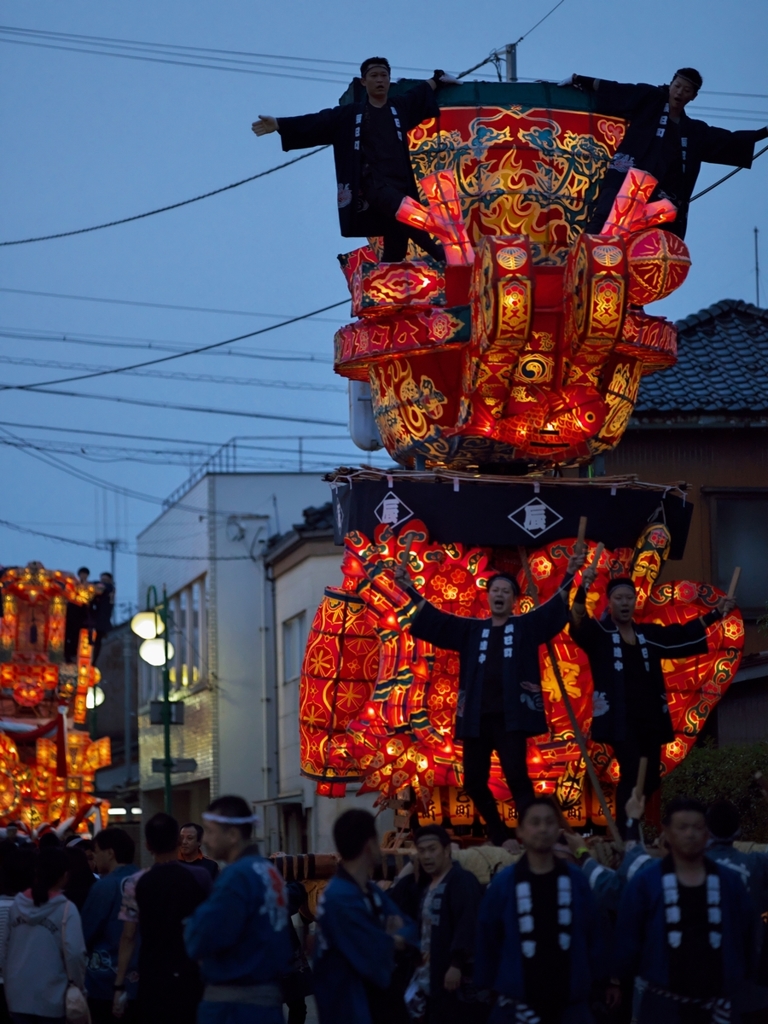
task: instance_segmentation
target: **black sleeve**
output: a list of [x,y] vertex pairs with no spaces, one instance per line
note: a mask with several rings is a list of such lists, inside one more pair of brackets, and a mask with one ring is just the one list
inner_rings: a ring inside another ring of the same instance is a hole
[[466,644],[472,624],[475,620],[442,612],[429,602],[425,600],[418,612],[410,628],[412,636],[431,643],[440,648],[457,651],[461,651]]
[[708,653],[708,647],[705,628],[698,618],[684,624],[673,624],[665,626],[654,624],[645,625],[641,623],[637,625],[637,631],[643,633],[651,645],[664,649],[667,658],[687,657]]
[[290,882],[286,884],[286,891],[288,899],[288,911],[290,917],[298,913],[300,907],[307,902],[308,897],[305,887],[299,882]]
[[291,117],[278,117],[278,129],[281,139],[283,151],[306,148],[322,145],[331,145],[340,122],[341,114],[341,107],[323,109],[317,113]]
[[473,958],[476,938],[476,924],[483,893],[481,886],[476,877],[463,869],[451,887],[450,899],[453,934],[450,950],[450,963],[464,971]]
[[405,129],[409,131],[426,119],[439,116],[439,108],[436,98],[436,94],[426,80],[399,97],[392,97],[391,101],[400,114]]
[[531,641],[537,645],[543,644],[555,637],[566,625],[569,619],[569,609],[559,590],[555,595],[543,604],[522,616],[520,621]]
[[583,650],[589,655],[596,647],[598,638],[602,631],[592,616],[586,613],[578,626],[572,619],[569,623],[568,628],[571,639]]
[[601,113],[630,118],[647,102],[656,98],[660,87],[646,84],[625,84],[603,79],[598,81],[597,94],[597,108]]
[[749,169],[752,165],[755,142],[759,140],[760,134],[753,130],[729,131],[725,129],[704,124],[704,134],[702,150],[702,159],[706,162]]

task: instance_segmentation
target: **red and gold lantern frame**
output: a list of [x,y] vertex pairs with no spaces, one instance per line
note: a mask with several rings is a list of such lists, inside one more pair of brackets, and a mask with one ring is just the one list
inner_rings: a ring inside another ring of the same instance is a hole
[[[301,700],[302,773],[318,781],[319,792],[342,796],[345,781],[359,781],[389,800],[410,789],[417,795],[423,818],[445,813],[454,825],[472,823],[475,809],[462,789],[461,744],[452,740],[458,690],[459,656],[413,639],[407,628],[415,606],[394,583],[393,570],[409,543],[408,569],[418,590],[439,608],[460,615],[487,616],[485,584],[498,567],[508,571],[516,563],[507,551],[431,543],[422,523],[411,520],[398,536],[382,525],[371,539],[357,532],[346,536],[342,589],[328,592],[315,620],[302,671]],[[707,718],[732,681],[740,660],[745,628],[738,611],[708,629],[710,654],[663,663],[675,740],[662,750],[662,772],[670,771],[689,751]],[[670,547],[670,533],[662,523],[646,528],[635,547],[602,552],[597,580],[589,592],[590,611],[599,616],[607,604],[605,592],[610,576],[631,575],[638,590],[637,621],[665,624],[693,619],[714,607],[721,594],[711,586],[684,581],[656,584]],[[541,676],[549,734],[528,740],[528,769],[537,792],[556,794],[571,824],[604,824],[598,802],[586,783],[584,766],[548,655],[541,649]],[[593,687],[587,658],[564,631],[555,638],[553,651],[582,732],[589,735]],[[539,602],[555,594],[575,542],[565,539],[528,552],[528,559]],[[608,746],[588,741],[588,747],[611,807],[619,769]],[[354,608],[357,637],[365,637],[365,660],[352,667],[341,642],[344,609]],[[489,782],[506,821],[514,823],[515,809],[495,756]],[[349,693],[350,670],[354,671],[354,698],[344,713],[337,713],[336,683]],[[523,594],[517,610],[522,613],[534,606],[519,560],[516,565]],[[336,602],[334,628],[328,629],[328,600]],[[316,728],[323,729],[323,742],[317,741]]]
[[[9,568],[0,575],[3,614],[0,620],[0,821],[21,820],[31,831],[45,824],[80,816],[94,804],[94,771],[111,764],[109,737],[92,741],[87,732],[77,729],[87,721],[86,698],[89,689],[101,680],[99,670],[91,665],[91,646],[87,629],[80,630],[75,663],[63,663],[67,604],[85,605],[94,599],[95,586],[81,583],[69,573],[47,570],[36,561],[24,568]],[[61,709],[66,711],[67,724],[62,720]]]
[[444,203],[429,184],[438,179],[452,194],[451,218],[462,220],[474,249],[474,264],[463,249],[460,263],[437,264],[423,257],[397,264],[379,263],[373,244],[341,259],[359,320],[337,332],[335,366],[340,375],[370,383],[375,420],[387,451],[404,466],[466,468],[509,462],[537,468],[584,462],[618,444],[633,409],[641,377],[676,362],[675,326],[638,308],[679,288],[691,263],[684,242],[657,226],[675,216],[668,202],[649,202],[656,183],[646,172],[631,171],[600,236],[582,234],[606,166],[625,134],[625,122],[578,110],[537,105],[548,94],[543,87],[519,87],[529,103],[509,103],[509,87],[483,83],[481,102],[449,107],[410,133],[411,160],[425,187],[425,218],[444,216]]

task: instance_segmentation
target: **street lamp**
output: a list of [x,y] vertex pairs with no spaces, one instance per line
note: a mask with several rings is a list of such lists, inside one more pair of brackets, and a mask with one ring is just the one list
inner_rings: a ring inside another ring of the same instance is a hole
[[173,646],[168,639],[168,600],[165,586],[163,590],[162,603],[158,602],[157,592],[155,586],[150,586],[147,591],[146,610],[135,615],[131,621],[131,630],[143,639],[139,652],[140,658],[153,667],[163,667],[163,704],[162,711],[164,738],[163,772],[164,776],[164,804],[166,813],[170,815],[172,811],[172,798],[171,775],[173,764],[171,756],[170,731],[171,718],[169,662],[174,656]]
[[105,699],[105,694],[102,688],[97,685],[88,688],[86,695],[86,706],[87,710],[93,710],[103,704]]

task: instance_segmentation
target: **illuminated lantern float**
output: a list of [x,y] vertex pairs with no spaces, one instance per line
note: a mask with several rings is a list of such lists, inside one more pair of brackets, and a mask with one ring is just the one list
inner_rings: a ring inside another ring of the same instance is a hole
[[67,604],[86,605],[93,599],[96,590],[68,573],[46,570],[39,562],[33,562],[24,568],[8,568],[0,574],[2,609],[0,631],[0,824],[19,821],[31,832],[70,820],[76,828],[96,805],[106,825],[107,805],[93,797],[95,771],[112,763],[108,736],[93,742],[84,728],[88,690],[100,681],[99,670],[91,666],[91,647],[86,629],[80,630],[76,660],[71,665],[63,662]]
[[[410,223],[434,232],[445,247],[445,264],[413,252],[403,264],[380,263],[378,239],[340,258],[357,320],[335,334],[335,369],[350,381],[370,387],[373,414],[383,446],[410,473],[339,473],[333,482],[338,542],[346,545],[343,587],[327,590],[311,630],[304,659],[300,712],[302,770],[328,796],[340,796],[352,780],[388,799],[415,797],[422,820],[449,818],[453,825],[472,823],[474,808],[462,792],[461,750],[452,740],[458,685],[458,656],[413,639],[407,627],[415,609],[391,575],[407,534],[416,534],[408,565],[417,588],[438,607],[460,615],[486,615],[485,582],[495,570],[516,571],[523,590],[518,612],[552,596],[573,546],[580,515],[588,514],[590,543],[607,542],[591,599],[600,613],[609,576],[631,573],[638,586],[638,620],[665,623],[693,618],[712,608],[719,596],[712,588],[689,582],[656,583],[664,559],[682,557],[692,507],[675,489],[621,482],[553,481],[549,471],[586,462],[618,445],[633,410],[642,376],[663,370],[676,362],[676,327],[643,308],[682,285],[691,263],[685,243],[661,227],[676,215],[669,201],[650,202],[657,181],[643,171],[630,170],[600,236],[582,233],[601,178],[627,127],[623,121],[590,112],[590,97],[557,91],[577,107],[552,109],[550,87],[476,83],[440,92],[441,114],[410,133],[411,158],[422,188],[424,206],[411,205]],[[664,771],[682,759],[738,667],[744,631],[738,612],[709,629],[711,655],[665,665],[676,741],[664,750]],[[529,741],[529,770],[537,791],[557,793],[573,823],[602,822],[552,671],[541,653],[549,734]],[[592,683],[585,655],[562,633],[553,646],[582,730],[588,733],[592,712]],[[618,772],[610,748],[592,745],[592,756],[610,802]],[[515,811],[495,758],[490,783],[511,822]]]

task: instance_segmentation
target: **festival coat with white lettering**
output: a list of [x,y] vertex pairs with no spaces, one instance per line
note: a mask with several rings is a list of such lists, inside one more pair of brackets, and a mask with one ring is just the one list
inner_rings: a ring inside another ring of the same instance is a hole
[[[216,985],[245,985],[280,984],[288,969],[292,951],[288,925],[288,897],[283,880],[273,865],[264,858],[246,851],[245,855],[225,868],[216,879],[210,895],[186,922],[184,937],[188,955],[199,963],[205,983]],[[206,1020],[227,1022],[241,1019],[266,1024],[282,1020],[281,1007],[241,1006],[242,1014],[237,1018],[230,1003],[206,1003]]]
[[321,895],[316,916],[317,925],[313,966],[315,994],[320,1024],[372,1024],[371,1002],[375,1002],[378,1020],[385,1019],[388,1011],[393,1024],[408,1018],[401,994],[390,989],[395,968],[395,944],[393,935],[387,933],[387,919],[394,917],[404,921],[399,933],[409,945],[418,946],[417,926],[405,917],[396,902],[372,881],[368,882],[366,893],[341,866]]
[[[637,873],[625,887],[620,904],[613,947],[612,976],[628,979],[638,977],[665,990],[669,984],[669,951],[662,876],[668,869],[669,858],[655,860],[652,865]],[[708,871],[717,872],[720,879],[720,922],[723,980],[723,995],[740,1005],[744,983],[754,970],[756,957],[752,910],[746,888],[735,873],[708,860]],[[663,999],[660,1004],[654,1003],[656,1011],[652,1024],[671,1024],[678,1021],[677,1004]],[[669,1016],[664,1015],[665,1008],[669,1010]],[[639,1020],[649,1019],[641,1014]]]
[[[683,238],[686,229],[689,203],[703,162],[751,168],[755,139],[763,137],[752,130],[729,131],[690,117],[684,111],[680,117],[679,132],[686,145],[675,152],[670,148],[653,149],[653,144],[667,125],[665,107],[669,99],[669,85],[626,84],[600,79],[597,90],[596,108],[601,113],[628,119],[630,123],[625,136],[611,162],[603,187],[611,187],[613,172],[619,172],[618,185],[632,166],[652,173],[659,182],[659,190],[653,199],[665,194],[673,201],[678,211],[676,220],[664,227]],[[672,172],[679,183],[679,191],[672,195],[668,190],[667,178]],[[648,159],[651,152],[656,154],[656,160]]]
[[[591,738],[596,742],[622,742],[629,738],[630,728],[627,713],[627,698],[619,631],[607,611],[599,621],[586,614],[578,625],[572,621],[568,626],[572,639],[588,655],[594,687]],[[658,696],[658,711],[654,725],[659,745],[670,742],[674,739],[661,663],[662,659],[683,658],[707,653],[706,630],[699,618],[682,625],[674,624],[664,626],[652,623],[633,624],[643,656],[649,689]]]
[[[333,146],[337,180],[337,197],[341,234],[345,237],[380,236],[391,227],[391,220],[370,209],[362,189],[362,171],[363,157],[361,140],[363,115],[368,101],[365,97],[360,101],[324,109],[316,113],[292,117],[280,117],[278,121],[283,151],[327,145]],[[401,95],[389,97],[388,104],[396,123],[404,151],[408,153],[408,132],[426,119],[440,116],[433,88],[425,80]],[[414,178],[409,194],[414,198],[419,196]]]
[[[544,708],[539,665],[539,646],[555,637],[565,626],[569,615],[567,606],[559,590],[550,600],[525,614],[510,616],[504,630],[503,685],[505,726],[507,731],[521,731],[531,736],[545,734],[548,730]],[[479,737],[480,731],[483,681],[491,618],[470,618],[444,613],[425,600],[411,626],[412,636],[444,649],[456,651],[460,654],[460,684],[455,729],[456,739]]]
[[[518,864],[513,864],[494,877],[483,899],[477,924],[474,983],[477,989],[490,989],[513,1000],[525,1001],[525,984],[522,947],[516,889]],[[572,890],[571,902],[569,1004],[563,1019],[572,1024],[594,1024],[589,1005],[593,984],[605,975],[604,950],[596,904],[586,879],[578,867],[565,862],[564,868],[570,878]]]
[[[768,911],[768,853],[757,851],[745,852],[735,847],[732,840],[714,839],[707,848],[707,856],[722,866],[731,870],[740,877],[746,886],[755,911],[756,943],[761,952],[764,961],[768,961],[765,945],[768,932],[760,916]],[[764,975],[760,980],[762,984],[752,983],[746,988],[743,1010],[753,1011],[768,1009],[768,988]]]

